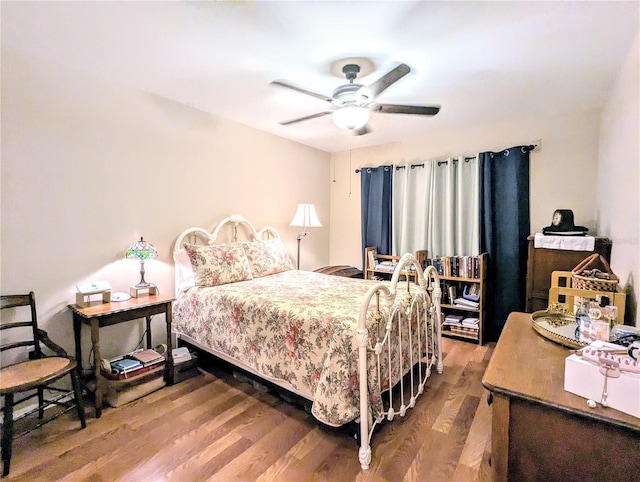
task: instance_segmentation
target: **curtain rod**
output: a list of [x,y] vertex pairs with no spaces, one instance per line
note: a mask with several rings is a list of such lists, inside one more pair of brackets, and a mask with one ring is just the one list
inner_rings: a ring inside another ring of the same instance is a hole
[[[419,163],[421,164],[411,164],[410,167],[411,169],[415,169],[417,167],[423,167],[426,165],[423,163]],[[400,166],[396,166],[396,170],[406,169],[406,165],[402,165]]]
[[[531,144],[521,148],[524,152],[533,151],[537,146],[537,144]],[[424,167],[424,163],[419,164],[410,164],[411,169],[418,167]],[[478,156],[465,157],[464,158],[465,162],[469,161],[476,158]],[[443,161],[437,161],[437,165],[439,166],[442,164],[448,164],[448,159]],[[403,165],[404,166],[396,166],[395,169],[398,170],[404,169],[407,167]],[[378,167],[374,167],[372,168],[365,168],[370,172],[378,169]],[[360,173],[362,169],[356,169],[354,173]],[[458,158],[454,158],[453,161],[454,163],[458,162]],[[389,166],[384,166],[385,170],[388,170]],[[505,149],[498,152],[503,152],[509,149]]]
[[360,169],[355,169],[355,173],[359,173],[364,170],[366,169],[368,171],[366,172],[377,171],[379,168],[380,167],[384,167],[385,172],[386,171],[388,171],[390,166],[380,166],[378,167],[369,167]]
[[[476,158],[476,156],[471,156],[473,157],[465,157],[463,158],[465,162],[469,162],[471,160]],[[437,161],[437,165],[439,166],[443,164],[448,164],[448,160],[444,160],[442,161]],[[457,158],[453,158],[453,163],[456,163],[460,160]]]

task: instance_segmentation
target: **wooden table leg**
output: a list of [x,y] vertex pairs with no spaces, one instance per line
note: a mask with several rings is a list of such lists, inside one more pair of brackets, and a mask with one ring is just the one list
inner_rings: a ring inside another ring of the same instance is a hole
[[94,355],[95,375],[95,402],[96,418],[100,418],[102,410],[103,401],[102,386],[102,377],[100,373],[101,359],[99,339],[99,318],[91,318],[91,338]]
[[508,481],[509,441],[509,431],[510,401],[509,397],[499,394],[494,393],[492,405],[492,427],[491,440],[492,444],[491,457],[491,465],[495,481]]
[[81,320],[79,316],[74,313],[73,316],[73,326],[75,345],[75,355],[77,363],[77,372],[79,377],[82,377],[82,361],[81,338]]
[[171,328],[172,320],[172,304],[170,301],[166,306],[165,316],[166,318],[167,340],[167,349],[166,372],[166,376],[165,380],[168,386],[174,385],[174,363],[172,353],[172,332]]
[[151,327],[151,316],[147,316],[146,319],[146,348],[151,349],[152,347],[151,342],[152,344]]

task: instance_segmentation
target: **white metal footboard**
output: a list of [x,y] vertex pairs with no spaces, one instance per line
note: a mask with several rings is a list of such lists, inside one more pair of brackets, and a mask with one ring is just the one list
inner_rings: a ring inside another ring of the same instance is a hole
[[[359,460],[363,469],[368,469],[371,461],[371,438],[376,425],[385,420],[391,421],[396,415],[405,416],[407,409],[415,406],[416,400],[424,391],[426,382],[434,365],[438,373],[442,373],[443,366],[441,353],[440,306],[441,292],[439,275],[431,265],[424,272],[415,257],[406,253],[400,260],[390,283],[379,283],[368,291],[360,311],[357,338],[359,358],[360,412],[360,439]],[[389,380],[390,385],[394,383],[398,395],[394,401],[393,390],[389,389],[382,396],[383,411],[374,418],[370,412],[369,396],[370,356],[375,360],[375,379],[379,385],[383,379]],[[374,344],[372,336],[366,325],[371,303],[375,303],[380,319]],[[398,285],[402,270],[408,270],[413,265],[417,275],[417,284],[409,283]],[[391,356],[394,350],[397,356]]]

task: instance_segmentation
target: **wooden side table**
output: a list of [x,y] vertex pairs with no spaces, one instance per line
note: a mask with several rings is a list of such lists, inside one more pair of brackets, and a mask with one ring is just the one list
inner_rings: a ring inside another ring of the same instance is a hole
[[586,399],[564,390],[564,361],[572,351],[537,334],[533,329],[530,314],[510,313],[482,380],[483,386],[492,392],[492,439],[491,462],[495,481],[609,480],[622,481],[637,481],[640,473],[640,459],[637,455],[640,437],[640,419],[611,408],[602,407],[588,408]]
[[167,354],[165,368],[165,380],[168,385],[173,385],[174,367],[172,352],[171,332],[172,314],[172,297],[159,295],[136,298],[125,301],[104,303],[100,302],[93,302],[87,307],[80,307],[75,304],[69,306],[73,314],[73,323],[77,369],[82,380],[82,370],[81,327],[83,323],[91,328],[91,341],[94,354],[95,396],[95,402],[96,418],[100,418],[102,412],[104,380],[100,372],[101,361],[100,344],[100,328],[138,319],[146,318],[146,340],[147,348],[151,348],[151,332],[150,327],[152,315],[164,313],[166,322],[167,346]]

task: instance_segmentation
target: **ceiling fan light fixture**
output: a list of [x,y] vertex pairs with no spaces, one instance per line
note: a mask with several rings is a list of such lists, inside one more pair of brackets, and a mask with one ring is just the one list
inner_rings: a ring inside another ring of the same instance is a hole
[[333,112],[332,117],[333,121],[340,129],[351,130],[362,128],[369,120],[370,116],[370,111],[366,108],[360,107],[353,105],[348,105]]

